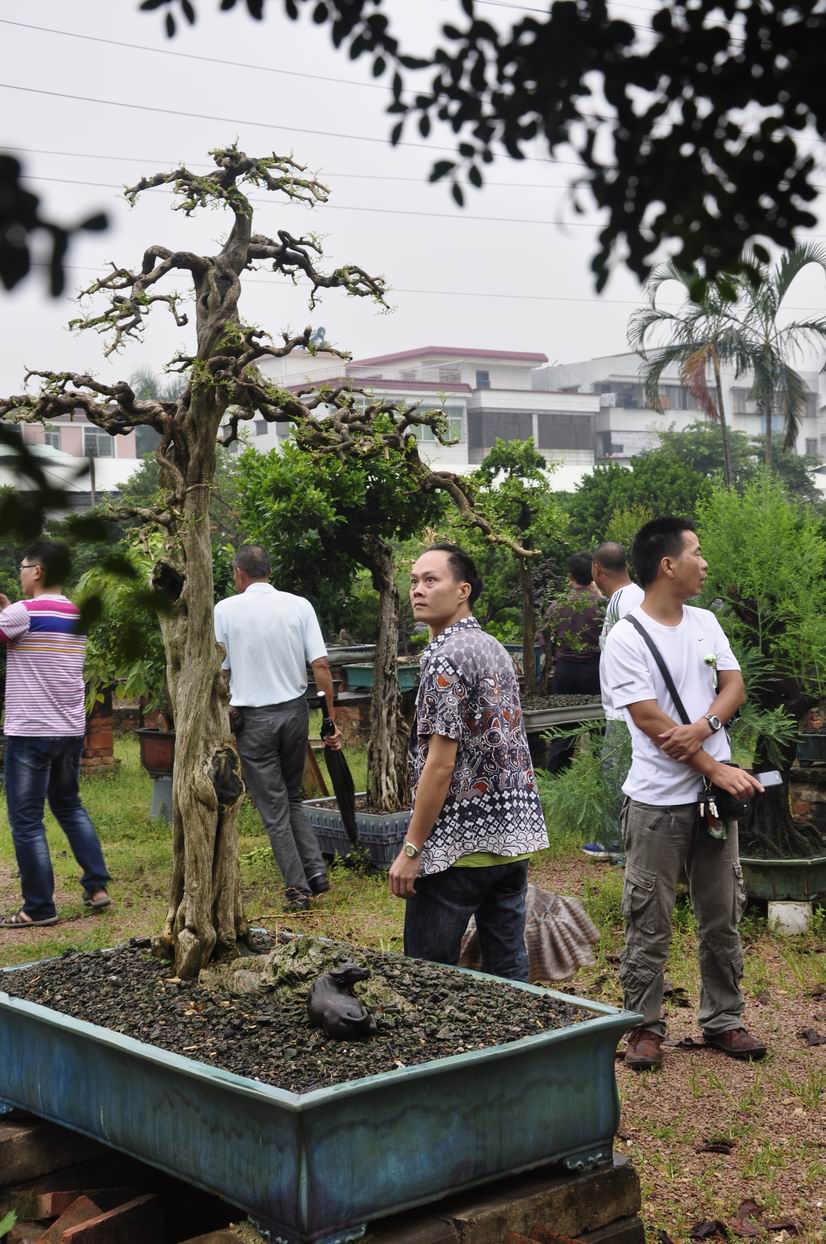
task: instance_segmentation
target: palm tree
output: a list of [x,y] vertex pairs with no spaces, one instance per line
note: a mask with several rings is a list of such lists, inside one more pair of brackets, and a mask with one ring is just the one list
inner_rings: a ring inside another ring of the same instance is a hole
[[[678,366],[681,381],[697,398],[708,417],[720,424],[724,481],[727,487],[733,486],[730,446],[720,369],[721,360],[733,362],[737,373],[749,366],[750,356],[741,340],[735,312],[738,286],[731,277],[724,275],[713,281],[702,282],[702,294],[697,294],[698,274],[681,270],[670,262],[655,270],[646,286],[647,304],[631,316],[628,329],[628,343],[644,359],[640,374],[647,405],[662,412],[664,408],[659,386],[663,371],[672,366]],[[657,297],[662,286],[669,281],[680,283],[688,299],[676,312],[658,305]],[[650,343],[653,335],[661,339],[666,337],[665,344],[652,348]],[[709,385],[709,367],[713,373],[714,392]]]
[[747,351],[754,378],[752,393],[765,424],[765,462],[771,465],[773,446],[773,415],[782,414],[784,427],[784,449],[794,448],[805,411],[808,389],[803,379],[792,364],[805,348],[826,346],[826,316],[780,324],[783,301],[797,275],[809,264],[818,264],[826,276],[826,248],[816,244],[802,244],[786,252],[773,269],[746,254],[738,283],[741,294],[740,316],[742,328],[742,344]]

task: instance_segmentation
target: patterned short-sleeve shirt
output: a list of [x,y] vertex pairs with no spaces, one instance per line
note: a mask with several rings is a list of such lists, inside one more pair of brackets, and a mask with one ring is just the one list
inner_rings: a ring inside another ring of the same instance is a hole
[[423,876],[446,870],[461,857],[478,851],[512,857],[543,849],[549,844],[525,732],[516,674],[511,657],[499,642],[482,630],[474,617],[467,617],[447,628],[423,650],[415,721],[410,740],[411,785],[414,797],[428,755],[430,735],[437,734],[459,741],[456,762],[446,800],[422,851],[420,872]]

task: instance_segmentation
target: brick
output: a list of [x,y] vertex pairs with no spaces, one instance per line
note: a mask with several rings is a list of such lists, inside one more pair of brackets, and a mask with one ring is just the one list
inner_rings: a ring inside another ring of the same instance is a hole
[[640,1208],[639,1181],[632,1167],[622,1158],[615,1158],[614,1163],[583,1174],[562,1176],[556,1171],[529,1172],[442,1202],[430,1210],[453,1223],[463,1244],[500,1244],[508,1231],[530,1235],[534,1224],[552,1224],[556,1233],[573,1239],[606,1226],[623,1217],[633,1217]]
[[0,1120],[0,1188],[18,1185],[53,1171],[68,1167],[104,1152],[103,1146],[92,1140],[43,1120],[27,1123]]
[[[41,1217],[38,1211],[38,1197],[56,1192],[74,1192],[75,1196],[92,1189],[126,1188],[143,1187],[148,1169],[136,1160],[111,1150],[107,1150],[100,1156],[60,1170],[48,1173],[13,1189],[0,1189],[0,1218],[11,1209],[21,1219]],[[108,1204],[101,1208],[110,1208]]]
[[374,1229],[368,1228],[370,1244],[458,1244],[459,1234],[453,1224],[425,1212],[410,1212],[383,1220]]
[[149,1193],[63,1232],[54,1244],[148,1244],[162,1238],[163,1223],[160,1202],[155,1195]]
[[120,1187],[88,1188],[81,1189],[77,1188],[31,1194],[26,1199],[26,1216],[36,1218],[49,1218],[58,1216],[64,1212],[82,1195],[86,1196],[101,1210],[109,1210],[133,1200],[142,1193],[142,1189],[137,1187]]
[[99,1216],[101,1209],[87,1197],[81,1194],[63,1212],[40,1239],[39,1244],[61,1244],[67,1230]]

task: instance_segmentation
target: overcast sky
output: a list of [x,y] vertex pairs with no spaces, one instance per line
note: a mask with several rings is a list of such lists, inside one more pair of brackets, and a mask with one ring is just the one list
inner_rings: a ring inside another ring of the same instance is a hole
[[[210,251],[223,237],[227,218],[219,211],[188,218],[170,211],[173,200],[165,191],[145,194],[131,210],[118,193],[123,185],[182,162],[204,168],[208,149],[237,141],[249,154],[291,153],[333,189],[330,204],[310,212],[275,200],[258,207],[256,229],[272,235],[281,227],[324,234],[329,267],[348,261],[385,276],[393,290],[391,315],[332,291],[310,317],[304,293],[266,272],[244,278],[243,317],[272,331],[324,324],[329,338],[359,357],[429,345],[544,351],[552,361],[568,362],[624,350],[626,320],[641,296],[636,279],[620,268],[601,297],[594,295],[590,266],[598,217],[575,217],[565,189],[576,168],[549,160],[539,146],[530,162],[496,161],[484,191],[470,193],[464,212],[454,205],[445,186],[427,184],[428,168],[442,153],[408,133],[409,146],[389,147],[388,88],[371,80],[367,58],[354,62],[332,48],[327,27],[286,20],[279,1],[263,24],[251,21],[242,4],[225,16],[201,2],[198,25],[166,40],[158,14],[138,12],[138,0],[4,0],[0,13],[3,65],[0,93],[0,147],[21,148],[31,188],[43,197],[47,216],[69,222],[103,207],[112,219],[108,232],[79,238],[72,247],[67,298],[48,299],[42,278],[30,279],[19,292],[1,297],[0,392],[20,391],[25,366],[92,371],[113,381],[144,365],[159,371],[177,348],[191,348],[190,330],[177,330],[160,307],[144,343],[106,362],[101,341],[93,333],[70,334],[64,325],[77,311],[70,297],[110,262],[136,268],[146,244]],[[432,48],[441,25],[459,12],[458,0],[398,0],[389,7],[398,28],[419,51]],[[797,309],[826,310],[823,275],[802,275],[789,302]],[[614,6],[617,13],[642,26],[657,5],[638,0]],[[489,1],[484,14],[499,25],[512,23],[524,6]],[[821,197],[816,235],[826,238],[826,205]]]

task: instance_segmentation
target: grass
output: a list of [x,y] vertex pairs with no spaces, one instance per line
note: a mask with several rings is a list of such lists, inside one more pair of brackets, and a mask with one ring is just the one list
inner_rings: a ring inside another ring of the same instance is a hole
[[[669,1051],[664,1072],[635,1077],[617,1065],[623,1117],[617,1149],[631,1157],[641,1179],[647,1238],[653,1244],[662,1230],[678,1243],[689,1239],[693,1223],[718,1217],[731,1224],[739,1201],[750,1195],[763,1207],[765,1220],[790,1216],[799,1224],[798,1244],[819,1244],[826,1177],[822,1117],[826,1100],[826,1047],[806,1047],[796,1032],[811,1026],[823,1031],[823,1003],[817,999],[826,982],[826,919],[820,913],[807,937],[783,939],[768,931],[763,912],[750,908],[741,927],[745,951],[744,988],[749,1004],[748,1022],[768,1037],[772,1053],[763,1065],[736,1064],[705,1051]],[[59,954],[71,946],[85,951],[156,933],[163,923],[171,855],[169,826],[149,818],[150,782],[140,767],[136,742],[127,737],[116,743],[120,766],[116,774],[83,779],[83,796],[101,838],[113,880],[113,908],[91,916],[83,907],[77,867],[59,829],[49,817],[48,830],[61,924],[24,934],[0,932],[0,965],[7,966]],[[339,863],[332,866],[333,889],[311,912],[284,917],[281,912],[282,885],[257,813],[245,804],[239,822],[242,885],[248,918],[273,930],[282,925],[386,950],[401,950],[403,905],[389,895],[385,875],[357,875]],[[619,961],[623,942],[622,869],[584,859],[579,835],[559,833],[550,825],[551,846],[532,861],[532,879],[549,890],[580,896],[601,934],[594,961],[561,989],[612,1004],[620,1003]],[[682,900],[676,908],[667,979],[691,1001],[688,1008],[666,1001],[670,1037],[695,1034],[699,981],[696,924],[689,904]],[[4,812],[0,814],[0,904],[10,912],[19,901],[14,856]],[[698,1153],[695,1147],[714,1137],[733,1141],[731,1155]],[[365,753],[347,751],[358,789],[365,787]]]

